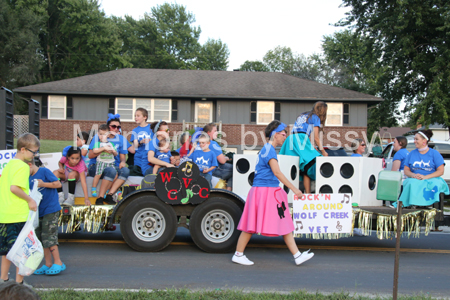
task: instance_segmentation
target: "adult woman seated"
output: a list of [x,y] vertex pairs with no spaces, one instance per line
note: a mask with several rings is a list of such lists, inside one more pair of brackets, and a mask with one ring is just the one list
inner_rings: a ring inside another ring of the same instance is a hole
[[397,136],[394,140],[394,142],[393,147],[396,152],[393,158],[392,166],[391,171],[404,171],[405,161],[409,154],[409,152],[406,148],[408,142],[406,138],[403,136]]
[[365,151],[366,147],[365,141],[364,143],[363,139],[357,138],[359,139],[354,139],[351,145],[351,149],[352,148],[354,153],[350,156],[353,157],[362,157],[362,155]]
[[[125,137],[120,134],[121,124],[119,114],[114,115],[108,114],[107,124],[110,130],[110,133],[108,137],[108,142],[110,142],[117,146],[118,154],[115,158],[115,167],[109,167],[105,169],[101,177],[102,181],[100,188],[99,195],[100,196],[96,201],[96,205],[108,204],[113,205],[117,203],[113,200],[113,196],[116,192],[123,184],[127,179],[130,173],[130,171],[126,165],[126,156],[130,150],[130,152],[134,153],[134,148]],[[88,155],[91,160],[88,168],[90,176],[94,177],[96,168],[96,158],[100,153],[96,154],[92,151],[88,151]],[[95,144],[99,141],[98,135],[95,135],[92,140],[89,146],[89,150],[93,149]],[[109,188],[108,194],[104,197],[104,196]]]
[[437,151],[428,147],[428,143],[433,134],[431,130],[423,130],[416,133],[414,138],[414,142],[416,149],[412,150],[405,160],[404,173],[408,177],[403,183],[403,190],[399,200],[402,201],[404,206],[416,205],[417,206],[428,206],[439,201],[439,193],[449,194],[449,189],[447,184],[441,177],[444,173],[444,160],[441,154]]

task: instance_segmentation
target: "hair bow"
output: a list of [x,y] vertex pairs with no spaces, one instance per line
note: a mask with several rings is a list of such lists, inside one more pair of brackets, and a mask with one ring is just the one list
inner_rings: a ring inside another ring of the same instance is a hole
[[116,115],[109,113],[108,114],[108,118],[107,122],[108,122],[115,119],[120,119],[120,114],[116,114]]
[[196,126],[195,131],[192,135],[191,139],[193,142],[197,142],[195,141],[200,137],[203,132],[203,128],[201,127],[197,127]]

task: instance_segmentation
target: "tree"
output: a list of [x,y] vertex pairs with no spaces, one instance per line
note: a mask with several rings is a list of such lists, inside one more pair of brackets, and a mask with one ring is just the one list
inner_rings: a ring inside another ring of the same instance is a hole
[[41,32],[41,44],[45,61],[45,67],[42,71],[44,80],[56,80],[113,70],[132,65],[119,54],[123,43],[119,37],[118,28],[112,20],[105,17],[104,12],[99,10],[98,0],[48,0],[46,27]]
[[450,3],[446,0],[415,0],[403,1],[389,0],[385,1],[375,0],[343,0],[344,5],[351,8],[346,19],[337,24],[341,26],[351,26],[355,28],[357,33],[366,37],[370,42],[375,55],[380,58],[377,65],[384,70],[377,82],[382,97],[396,103],[403,99],[406,103],[405,112],[410,113],[414,121],[420,122],[425,125],[436,122],[449,126],[450,96],[450,47],[449,43],[450,21]]
[[267,72],[271,71],[269,69],[263,62],[259,61],[251,61],[247,60],[240,66],[239,70],[242,71],[261,72]]
[[39,41],[39,29],[43,21],[42,17],[37,14],[35,10],[37,7],[28,7],[24,1],[14,1],[0,0],[0,39],[0,85],[12,89],[16,87],[34,83],[37,79],[39,69],[42,63],[42,58],[36,53],[40,50]]
[[194,64],[201,47],[198,41],[200,36],[201,31],[200,27],[196,27],[192,25],[195,21],[195,16],[190,12],[186,11],[185,6],[176,4],[165,3],[151,9],[151,17],[155,23],[158,35],[157,46],[157,55],[159,63],[157,67],[167,69],[186,69],[195,68]]
[[220,40],[208,39],[201,47],[197,55],[197,59],[194,64],[197,69],[204,70],[227,70],[229,54],[228,46]]

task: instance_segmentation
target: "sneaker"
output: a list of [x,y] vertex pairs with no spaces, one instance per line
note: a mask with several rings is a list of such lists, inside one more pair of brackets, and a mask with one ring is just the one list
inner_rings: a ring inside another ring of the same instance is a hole
[[314,255],[314,253],[309,253],[310,250],[306,250],[308,251],[303,252],[299,257],[295,258],[295,261],[296,265],[299,265],[307,261],[313,257]]
[[71,206],[75,205],[74,204],[74,194],[68,194],[68,198],[64,201],[62,205]]
[[105,199],[102,197],[100,197],[96,199],[95,205],[104,205],[104,203],[103,203]]
[[27,283],[23,280],[21,283],[18,283],[25,286],[29,288],[33,288],[33,286]]
[[104,197],[104,202],[109,205],[115,205],[116,203],[113,199],[113,195],[107,194],[105,198]]
[[97,197],[97,191],[95,187],[92,187],[91,189],[91,193],[93,197]]
[[59,192],[58,195],[59,204],[62,205],[65,200],[64,193],[65,192]]
[[240,256],[238,256],[234,255],[232,258],[232,262],[237,263],[243,265],[252,265],[255,263],[251,261],[244,255]]

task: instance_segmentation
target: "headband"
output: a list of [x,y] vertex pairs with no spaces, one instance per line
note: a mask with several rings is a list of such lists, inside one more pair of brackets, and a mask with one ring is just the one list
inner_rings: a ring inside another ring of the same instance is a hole
[[163,120],[159,120],[154,129],[153,130],[154,133],[157,133],[158,130],[162,121]]
[[417,132],[424,137],[428,142],[429,140],[429,139],[423,132],[419,131]]
[[276,129],[271,132],[270,138],[272,138],[275,134],[276,133],[281,131],[285,129],[286,127],[287,126],[283,123],[281,123]]
[[203,132],[203,128],[199,127],[197,127],[196,126],[195,131],[192,136],[191,138],[193,142],[197,142],[195,141],[200,137]]
[[108,118],[107,122],[108,122],[115,119],[120,119],[120,114],[112,115],[114,114],[108,113]]

